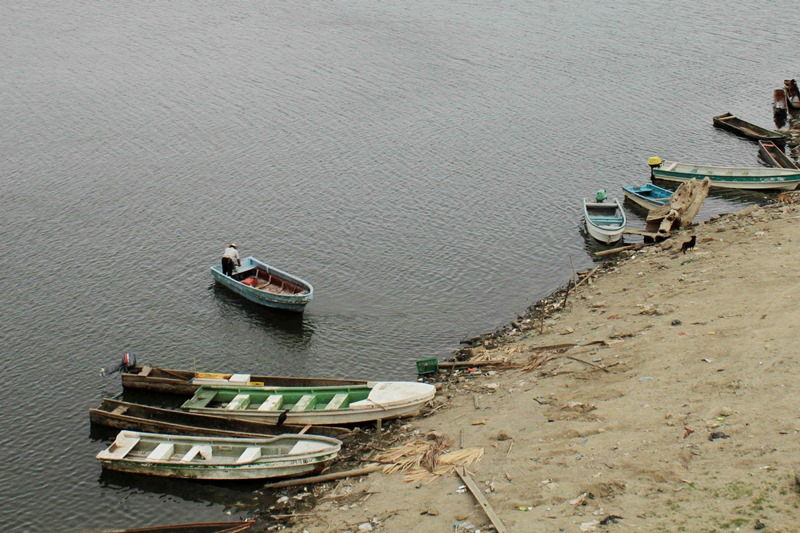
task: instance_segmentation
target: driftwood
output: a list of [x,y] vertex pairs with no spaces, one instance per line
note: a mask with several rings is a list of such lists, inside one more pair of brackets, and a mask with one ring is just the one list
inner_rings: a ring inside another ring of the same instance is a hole
[[358,469],[327,474],[307,477],[272,483],[264,485],[264,488],[280,488],[292,486],[309,484],[323,482],[345,478],[354,477],[365,475],[375,472],[384,468],[380,465],[371,465],[366,467]]
[[494,526],[497,533],[507,533],[508,531],[479,488],[463,466],[458,466],[456,471],[472,494],[473,496],[478,502]]
[[647,217],[646,231],[654,233],[669,233],[673,230],[688,226],[696,216],[709,192],[711,184],[710,180],[707,176],[701,183],[694,178],[689,181],[681,184],[671,197],[668,204],[650,211]]

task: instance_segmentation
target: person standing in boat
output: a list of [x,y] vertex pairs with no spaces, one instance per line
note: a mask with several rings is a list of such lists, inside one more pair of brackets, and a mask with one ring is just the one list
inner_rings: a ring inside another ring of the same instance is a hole
[[234,266],[241,266],[241,262],[236,243],[231,243],[225,250],[222,257],[222,270],[223,274],[229,277],[233,275]]

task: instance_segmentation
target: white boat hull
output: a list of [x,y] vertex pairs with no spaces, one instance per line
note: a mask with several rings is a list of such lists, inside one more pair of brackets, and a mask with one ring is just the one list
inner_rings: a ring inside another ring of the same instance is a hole
[[132,431],[121,431],[110,446],[96,455],[104,469],[115,471],[184,479],[225,480],[269,479],[302,476],[320,471],[336,457],[341,448],[341,441],[332,438],[312,435],[283,435],[267,438],[209,437],[170,435]]
[[590,236],[599,242],[606,244],[613,244],[621,241],[626,222],[625,212],[617,199],[610,203],[592,203],[584,200],[584,220],[586,229]]
[[701,181],[708,176],[712,187],[717,188],[748,190],[795,190],[800,184],[800,170],[776,168],[765,168],[721,167],[664,161],[660,166],[652,169],[653,177],[657,179],[682,183],[687,182],[694,178]]

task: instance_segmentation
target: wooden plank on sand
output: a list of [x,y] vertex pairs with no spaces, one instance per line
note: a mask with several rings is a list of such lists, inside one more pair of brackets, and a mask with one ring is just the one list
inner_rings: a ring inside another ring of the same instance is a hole
[[458,466],[456,471],[472,494],[481,506],[486,514],[489,518],[498,533],[507,533],[508,531],[472,478],[463,466]]

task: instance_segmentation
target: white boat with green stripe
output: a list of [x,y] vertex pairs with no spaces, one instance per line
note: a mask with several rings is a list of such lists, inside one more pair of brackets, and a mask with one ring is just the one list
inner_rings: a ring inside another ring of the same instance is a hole
[[269,479],[302,476],[320,472],[339,454],[342,442],[334,438],[311,435],[287,434],[269,438],[209,437],[155,434],[132,431],[121,431],[111,445],[96,456],[105,469],[130,473],[187,479],[222,480]]
[[726,167],[667,161],[661,161],[660,165],[656,166],[651,165],[653,178],[673,182],[687,182],[694,178],[701,181],[708,176],[712,187],[721,188],[753,190],[794,190],[800,183],[800,170],[761,167],[757,168],[741,167]]
[[339,425],[354,424],[414,415],[435,396],[435,386],[417,382],[390,382],[368,382],[364,385],[319,387],[288,387],[284,388],[217,386],[201,386],[190,400],[183,403],[182,408],[191,412],[210,414],[223,417],[256,420],[272,424],[321,425]]

